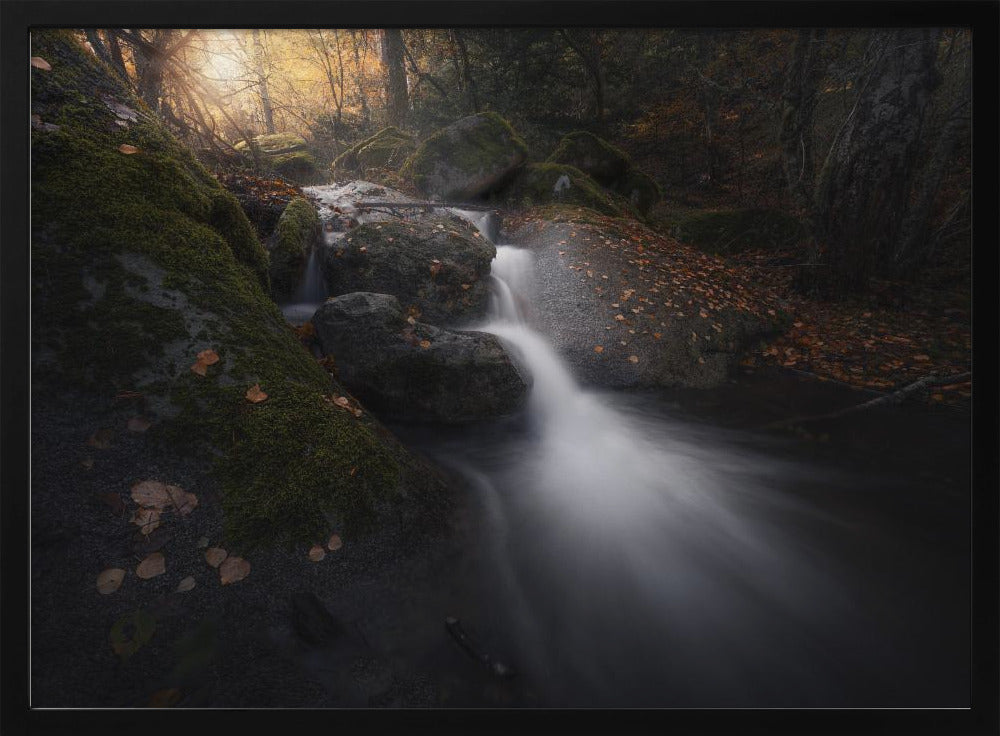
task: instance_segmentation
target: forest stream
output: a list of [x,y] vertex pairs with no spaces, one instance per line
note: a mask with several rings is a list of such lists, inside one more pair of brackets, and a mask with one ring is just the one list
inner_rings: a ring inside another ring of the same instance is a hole
[[[410,599],[412,583],[393,580],[404,603],[382,613],[378,647],[443,667],[450,704],[579,707],[823,707],[934,704],[959,707],[967,696],[968,576],[962,532],[967,519],[967,467],[936,463],[912,437],[922,431],[920,418],[894,408],[874,421],[863,418],[832,442],[797,443],[744,428],[784,401],[824,403],[841,390],[784,376],[739,380],[738,402],[727,392],[607,391],[582,386],[529,315],[538,291],[532,248],[499,243],[493,265],[489,317],[478,329],[499,336],[532,379],[528,405],[518,415],[459,428],[395,423],[392,428],[404,441],[465,478],[471,491],[466,521],[456,529],[466,547],[431,586]],[[315,310],[320,272],[306,268],[296,302],[283,308],[290,320]],[[443,621],[456,619],[469,656],[439,659]],[[481,213],[457,211],[489,238],[497,228]],[[310,190],[328,205],[351,186]],[[960,431],[942,439],[946,458],[963,442]]]

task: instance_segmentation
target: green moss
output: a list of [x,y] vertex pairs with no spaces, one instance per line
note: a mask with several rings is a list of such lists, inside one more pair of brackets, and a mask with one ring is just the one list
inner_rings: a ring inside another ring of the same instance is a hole
[[304,151],[296,151],[275,155],[271,155],[266,158],[266,164],[277,174],[287,180],[303,185],[319,183],[323,178],[316,160],[311,153]]
[[[504,172],[519,165],[526,159],[528,151],[527,145],[506,120],[494,112],[487,112],[461,119],[439,130],[423,141],[406,163],[400,173],[422,191],[457,197],[470,196],[463,189],[467,179],[476,179],[494,170]],[[488,182],[487,188],[494,188],[501,183],[502,179]],[[453,191],[448,189],[450,179],[458,180]]]
[[[334,513],[348,526],[373,517],[405,488],[431,487],[412,457],[381,434],[375,422],[326,405],[321,396],[345,393],[302,347],[267,294],[261,274],[266,262],[243,214],[187,149],[172,138],[146,108],[66,30],[32,32],[32,54],[46,58],[53,70],[32,69],[32,113],[61,127],[56,131],[32,131],[32,375],[36,391],[72,389],[110,398],[120,389],[140,389],[159,420],[147,438],[188,454],[210,458],[225,497],[227,543],[238,545],[312,539],[327,526],[324,513]],[[202,378],[189,370],[199,351],[212,347],[222,358]],[[122,128],[101,95],[137,110],[137,120]],[[271,396],[266,402],[250,405],[243,394],[257,382]],[[141,149],[132,155],[118,151],[124,142]]]
[[630,166],[629,159],[625,152],[593,134],[585,131],[577,131],[564,136],[555,150],[549,157],[548,162],[568,165],[579,169],[603,184],[610,184],[626,174]]
[[[502,195],[505,201],[514,206],[534,206],[556,203],[586,207],[603,214],[614,216],[622,216],[629,213],[628,204],[620,197],[601,188],[599,184],[578,169],[567,165],[548,163],[538,163],[525,166]],[[570,185],[556,192],[556,186],[564,176]]]
[[804,236],[803,225],[795,218],[779,211],[760,209],[739,209],[735,210],[697,211],[680,218],[671,229],[671,234],[683,242],[713,254],[735,253],[748,248],[779,248],[794,245]]
[[[304,150],[307,145],[305,140],[301,137],[292,133],[277,133],[261,135],[252,138],[262,153],[271,154],[279,151],[284,152],[299,150]],[[245,140],[237,143],[234,147],[236,150],[243,151],[249,150],[249,144]]]
[[355,144],[336,157],[330,167],[338,174],[362,175],[367,168],[387,168],[398,169],[413,150],[416,142],[413,136],[391,126],[382,129],[374,135]]
[[271,263],[270,278],[276,293],[287,294],[297,283],[299,273],[308,251],[316,237],[320,224],[318,212],[311,202],[300,197],[291,200],[280,217],[274,234],[274,246],[271,252]]

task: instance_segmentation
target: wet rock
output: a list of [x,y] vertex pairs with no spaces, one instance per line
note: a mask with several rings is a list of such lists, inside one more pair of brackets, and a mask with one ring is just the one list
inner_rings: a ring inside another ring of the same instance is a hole
[[526,165],[501,195],[509,205],[526,207],[550,204],[576,205],[586,207],[602,214],[622,217],[628,210],[628,205],[622,197],[601,187],[597,182],[581,170],[569,165],[553,163],[541,163]]
[[270,258],[269,271],[273,293],[280,297],[288,296],[297,284],[308,250],[313,246],[320,228],[319,216],[314,205],[304,198],[295,198],[287,206],[279,219],[273,236],[268,243]]
[[373,136],[359,142],[345,151],[336,158],[330,166],[336,176],[363,176],[371,169],[398,170],[416,147],[416,139],[411,135],[391,126],[381,130]]
[[566,135],[548,159],[549,162],[575,167],[602,184],[609,185],[624,176],[630,167],[628,156],[621,150],[595,135],[585,131],[578,131]]
[[318,309],[312,320],[324,353],[335,357],[340,378],[348,388],[382,416],[400,420],[460,423],[511,413],[522,405],[528,388],[520,372],[495,336],[481,332],[444,330],[418,321],[409,322],[395,296],[374,293],[353,293],[331,299]]
[[325,265],[327,283],[332,296],[362,291],[390,294],[398,298],[403,307],[424,321],[436,324],[452,324],[484,316],[489,298],[488,275],[496,249],[463,221],[445,217],[433,217],[414,222],[389,222],[364,225],[353,230],[327,251]]

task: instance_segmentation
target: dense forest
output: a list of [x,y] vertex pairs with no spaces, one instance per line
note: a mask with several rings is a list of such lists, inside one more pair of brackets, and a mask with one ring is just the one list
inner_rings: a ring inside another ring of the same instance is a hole
[[972,123],[972,34],[969,28],[570,28],[34,29],[31,34],[31,680],[33,704],[47,707],[750,708],[967,707],[969,694]]

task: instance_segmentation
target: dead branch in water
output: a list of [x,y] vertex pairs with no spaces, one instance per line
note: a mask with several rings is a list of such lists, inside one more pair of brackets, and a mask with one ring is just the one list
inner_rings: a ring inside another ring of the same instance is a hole
[[844,409],[820,415],[801,417],[795,417],[770,423],[763,425],[762,429],[770,429],[828,419],[836,419],[873,408],[878,406],[898,404],[914,393],[922,389],[938,385],[944,385],[963,382],[971,378],[971,372],[948,376],[939,376],[933,373],[896,391]]
[[386,202],[365,201],[352,203],[354,207],[361,210],[372,209],[432,209],[436,208],[469,210],[472,211],[497,211],[496,207],[481,205],[457,203],[437,202]]

